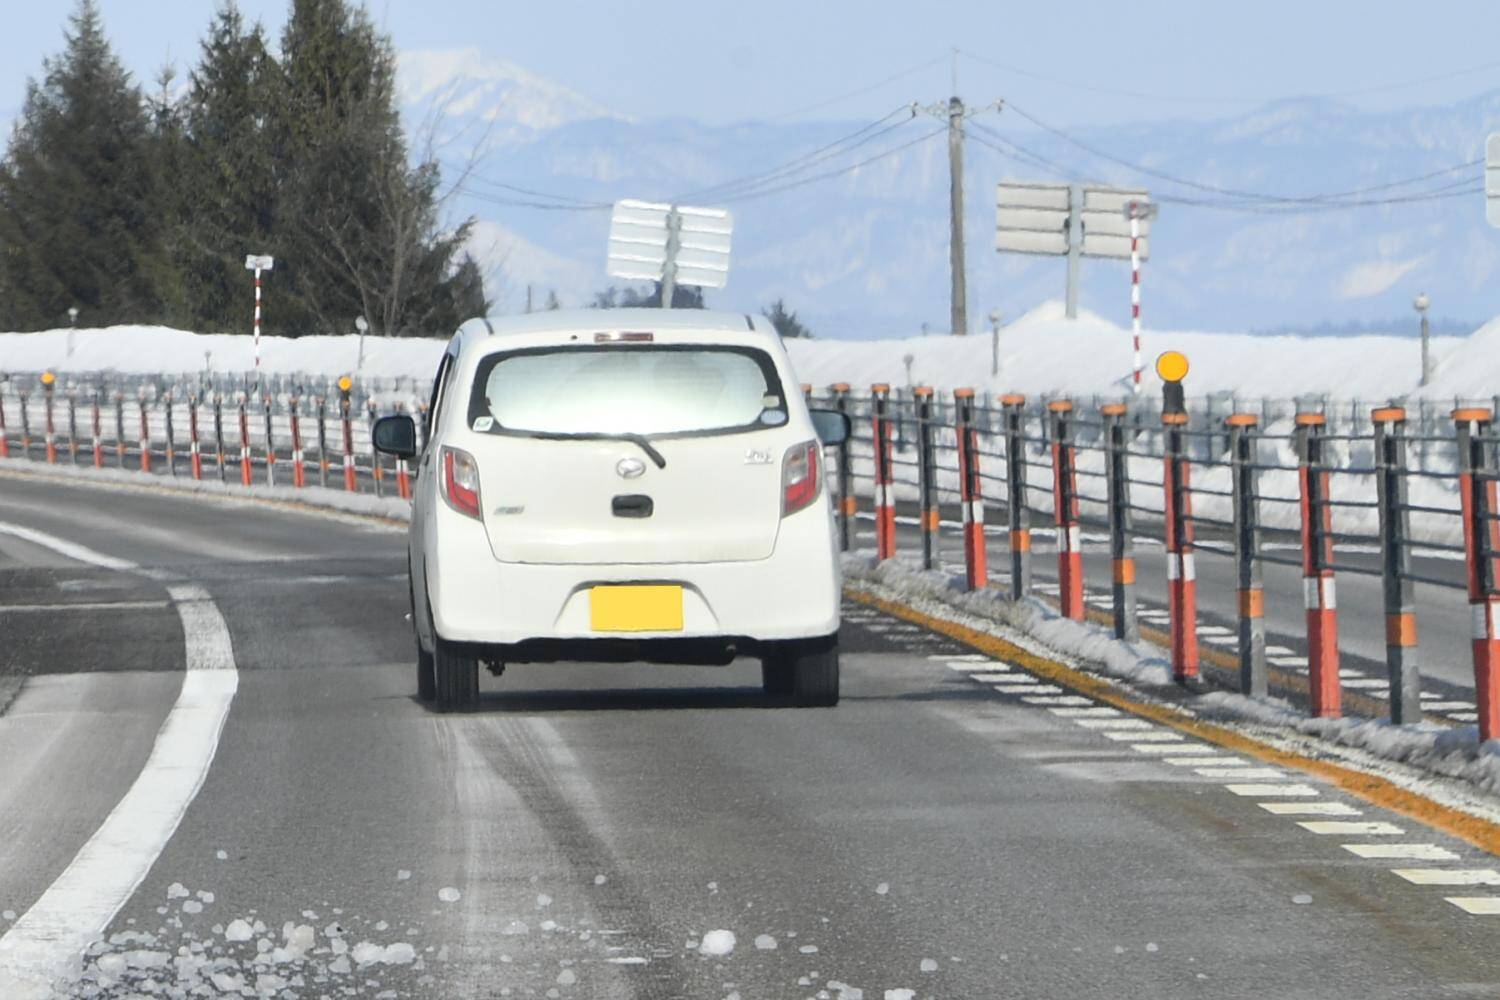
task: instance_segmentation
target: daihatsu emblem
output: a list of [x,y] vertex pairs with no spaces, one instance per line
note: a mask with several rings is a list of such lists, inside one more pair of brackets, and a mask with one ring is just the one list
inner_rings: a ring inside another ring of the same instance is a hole
[[629,457],[620,460],[616,467],[617,474],[624,479],[634,479],[643,475],[646,470],[645,462],[637,458]]

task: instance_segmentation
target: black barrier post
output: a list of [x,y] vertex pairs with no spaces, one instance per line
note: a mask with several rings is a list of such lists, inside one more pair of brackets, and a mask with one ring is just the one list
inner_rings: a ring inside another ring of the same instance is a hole
[[1259,480],[1256,437],[1257,416],[1249,413],[1234,413],[1224,419],[1228,429],[1231,464],[1234,547],[1237,581],[1239,684],[1240,693],[1262,698],[1269,693],[1265,652],[1264,597],[1260,556],[1261,529],[1258,492]]
[[915,432],[918,456],[919,516],[922,545],[922,565],[925,570],[932,570],[939,560],[938,537],[940,521],[936,490],[936,453],[933,420],[933,390],[926,386],[918,386],[913,391],[916,427]]
[[1010,593],[1012,601],[1018,601],[1029,596],[1031,580],[1030,562],[1031,554],[1030,518],[1026,500],[1026,461],[1024,451],[1024,395],[1007,394],[1001,398],[1004,414],[1006,448],[1008,533],[1011,568]]
[[[850,459],[851,444],[847,435],[837,446],[838,469],[837,473],[838,495],[837,521],[839,530],[840,551],[847,552],[850,548],[852,523],[856,513],[856,503]],[[831,386],[834,408],[847,418],[849,414],[849,384],[837,383]]]
[[1112,567],[1113,632],[1116,638],[1132,642],[1139,640],[1135,564],[1133,553],[1133,518],[1130,503],[1128,432],[1124,422],[1129,408],[1123,403],[1105,404],[1100,409],[1105,421],[1108,514]]
[[1386,626],[1386,654],[1392,723],[1400,725],[1420,722],[1422,717],[1415,608],[1415,584],[1410,578],[1410,513],[1408,508],[1406,414],[1402,407],[1382,407],[1372,411],[1382,560],[1383,595]]

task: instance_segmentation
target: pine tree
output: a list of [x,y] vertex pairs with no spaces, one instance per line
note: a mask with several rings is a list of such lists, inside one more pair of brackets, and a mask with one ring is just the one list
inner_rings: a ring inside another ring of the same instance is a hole
[[795,312],[786,309],[784,299],[779,298],[761,313],[769,320],[781,338],[786,339],[800,338],[807,339],[812,338],[812,332],[798,318]]
[[66,46],[62,56],[45,60],[42,81],[29,80],[24,105],[0,173],[0,327],[21,330],[63,325],[68,307],[78,305],[89,323],[156,322],[162,317],[163,224],[154,199],[149,123],[140,93],[108,45],[95,0],[78,0],[65,35]]

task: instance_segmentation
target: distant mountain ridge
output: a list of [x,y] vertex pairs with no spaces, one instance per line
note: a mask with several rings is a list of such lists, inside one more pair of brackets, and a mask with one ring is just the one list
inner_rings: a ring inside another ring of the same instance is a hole
[[[1441,315],[1490,316],[1500,312],[1500,233],[1484,224],[1482,194],[1410,203],[1390,199],[1424,191],[1465,191],[1483,178],[1480,166],[1408,186],[1384,186],[1480,158],[1487,133],[1500,127],[1500,91],[1444,107],[1371,114],[1326,98],[1283,100],[1215,122],[1163,121],[1069,130],[1072,137],[1122,160],[1203,186],[1191,187],[1141,175],[1028,125],[1013,111],[978,115],[976,123],[1023,147],[1034,158],[998,153],[978,127],[965,145],[970,329],[983,330],[992,307],[1012,317],[1063,293],[1064,261],[994,253],[993,183],[1002,179],[1060,180],[1040,159],[1081,176],[1208,204],[1163,203],[1143,276],[1144,322],[1165,328],[1218,330],[1342,328],[1409,314],[1413,294],[1424,289]],[[861,120],[707,125],[679,118],[634,120],[514,64],[466,52],[402,54],[402,91],[414,119],[440,95],[447,108],[442,130],[458,147],[466,136],[487,135],[490,148],[457,207],[483,219],[475,247],[506,275],[501,309],[520,309],[527,282],[577,305],[611,282],[603,268],[608,212],[545,210],[514,203],[551,201],[527,190],[590,203],[635,197],[668,199],[770,169],[856,131],[888,109],[880,107]],[[859,147],[767,181],[773,196],[740,200],[703,196],[736,212],[735,248],[729,287],[709,295],[711,305],[755,311],[780,296],[823,337],[900,336],[948,327],[947,149],[941,135],[815,184],[789,185],[836,171],[942,129],[925,114]],[[1120,322],[1128,318],[1129,269],[1116,262],[1084,261],[1083,305]],[[1231,191],[1299,197],[1365,189],[1361,208],[1285,214],[1283,206],[1249,203],[1230,211]]]

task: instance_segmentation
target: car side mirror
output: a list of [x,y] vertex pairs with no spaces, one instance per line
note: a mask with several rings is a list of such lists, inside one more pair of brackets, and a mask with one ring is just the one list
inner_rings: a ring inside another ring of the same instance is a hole
[[851,435],[852,425],[849,416],[841,411],[829,409],[810,409],[809,413],[819,440],[826,446],[843,444]]
[[403,459],[415,458],[417,451],[416,427],[412,418],[404,413],[380,418],[373,424],[372,437],[374,447],[377,451]]

